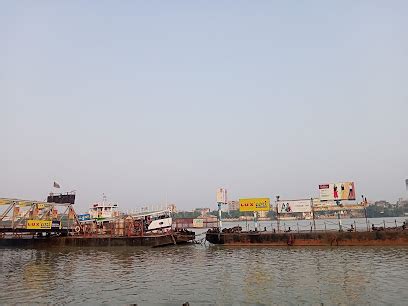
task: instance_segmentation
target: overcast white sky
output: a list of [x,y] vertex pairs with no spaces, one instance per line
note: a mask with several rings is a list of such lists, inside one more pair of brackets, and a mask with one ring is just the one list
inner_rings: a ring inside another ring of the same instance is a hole
[[215,189],[226,186],[231,198],[264,196],[291,199],[318,196],[318,184],[354,179],[358,195],[365,194],[369,200],[394,200],[407,195],[403,181],[408,177],[408,1],[281,1],[215,1],[211,3],[184,1],[115,2],[53,1],[10,1],[0,3],[0,103],[1,109],[0,196],[42,200],[50,190],[54,179],[62,186],[62,191],[77,190],[79,210],[84,210],[104,193],[124,209],[165,202],[166,198],[180,208],[215,207]]

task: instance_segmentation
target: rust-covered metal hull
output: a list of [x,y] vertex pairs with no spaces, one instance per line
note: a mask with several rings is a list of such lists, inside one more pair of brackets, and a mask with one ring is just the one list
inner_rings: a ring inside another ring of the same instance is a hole
[[408,246],[408,230],[402,231],[384,231],[362,232],[326,232],[290,233],[254,232],[217,233],[209,231],[206,235],[206,240],[214,244],[243,246],[247,245],[272,246]]
[[82,236],[50,237],[20,237],[0,238],[0,246],[15,247],[28,247],[32,248],[53,247],[115,247],[120,246],[143,247],[155,247],[187,243],[195,238],[194,232],[190,232],[188,235],[176,234],[160,234],[140,236],[128,237],[93,236]]

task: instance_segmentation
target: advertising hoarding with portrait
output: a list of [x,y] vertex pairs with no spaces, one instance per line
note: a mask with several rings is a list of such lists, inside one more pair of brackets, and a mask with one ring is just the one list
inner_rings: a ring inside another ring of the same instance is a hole
[[319,185],[320,196],[320,200],[323,201],[332,201],[351,200],[355,200],[356,196],[354,182],[339,182],[337,183],[323,184]]
[[279,215],[280,214],[295,213],[307,213],[311,212],[311,202],[310,198],[305,200],[292,200],[284,201],[286,200],[281,200],[277,202],[276,201]]

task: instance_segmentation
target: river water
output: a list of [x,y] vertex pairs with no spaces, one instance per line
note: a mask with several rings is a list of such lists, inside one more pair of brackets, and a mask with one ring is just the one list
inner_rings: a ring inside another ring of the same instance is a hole
[[18,249],[0,248],[0,304],[9,303],[129,304],[148,305],[152,304],[179,305],[187,301],[192,305],[217,305],[329,304],[408,304],[408,248],[404,247],[277,247],[232,247],[197,244],[156,248],[82,248]]

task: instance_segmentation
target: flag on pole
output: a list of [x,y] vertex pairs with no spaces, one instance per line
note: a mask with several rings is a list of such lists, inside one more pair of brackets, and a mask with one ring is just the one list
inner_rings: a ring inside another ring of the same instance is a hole
[[56,188],[60,188],[60,185],[56,182],[54,180],[53,187]]

